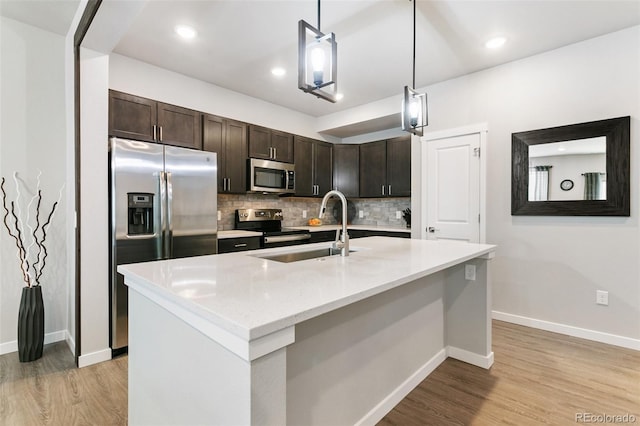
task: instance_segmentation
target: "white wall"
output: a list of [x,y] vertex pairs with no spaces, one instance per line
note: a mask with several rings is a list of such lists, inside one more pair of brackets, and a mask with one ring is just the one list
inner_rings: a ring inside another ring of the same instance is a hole
[[[586,328],[586,336],[606,341],[612,334],[622,338],[612,338],[617,343],[640,348],[640,242],[638,184],[640,163],[640,68],[640,27],[631,28],[522,60],[428,87],[430,118],[429,132],[487,121],[489,129],[487,160],[487,242],[499,245],[497,256],[493,262],[493,310],[505,313],[501,318],[578,334]],[[511,133],[622,116],[631,115],[631,217],[540,217],[510,216]],[[594,301],[597,289],[609,291],[609,307],[597,306]]]
[[[43,205],[48,207],[58,198],[60,189],[65,183],[67,168],[66,156],[67,130],[65,118],[65,58],[64,37],[0,16],[0,54],[1,60],[0,83],[0,174],[10,180],[6,186],[10,193],[10,199],[15,199],[14,184],[11,178],[15,170],[27,183],[31,189],[35,190],[38,171],[42,170]],[[47,246],[49,253],[41,282],[45,307],[45,343],[67,338],[69,304],[68,291],[73,284],[72,271],[68,270],[67,231],[70,219],[67,213],[67,200],[64,192],[48,233]],[[18,307],[23,284],[14,243],[3,228],[0,233],[0,354],[17,350],[16,336]]]
[[81,285],[81,330],[80,354],[78,362],[80,367],[111,359],[111,350],[109,346],[109,284],[108,193],[108,72],[109,56],[82,48],[81,53],[80,75],[81,79],[81,171],[81,215],[80,219],[81,237],[80,281]]

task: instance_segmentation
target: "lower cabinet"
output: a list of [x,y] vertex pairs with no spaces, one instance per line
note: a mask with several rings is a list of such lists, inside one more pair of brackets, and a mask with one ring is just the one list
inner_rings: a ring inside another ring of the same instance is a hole
[[[404,232],[383,231],[355,229],[348,229],[348,232],[350,239],[360,238],[374,236],[383,236],[405,238],[409,238],[411,237],[410,233]],[[311,232],[311,243],[335,241],[336,231],[319,231],[317,232]]]
[[400,237],[398,238],[411,238],[411,234],[406,232],[381,231],[373,230],[355,230],[351,229],[353,230],[349,230],[349,234],[350,238],[359,238],[375,236]]
[[335,241],[336,231],[319,231],[317,232],[311,232],[311,237],[310,242],[313,243],[333,241]]
[[218,239],[218,254],[236,252],[249,250],[253,250],[261,248],[260,245],[261,237],[257,236],[253,237],[242,237],[238,238]]

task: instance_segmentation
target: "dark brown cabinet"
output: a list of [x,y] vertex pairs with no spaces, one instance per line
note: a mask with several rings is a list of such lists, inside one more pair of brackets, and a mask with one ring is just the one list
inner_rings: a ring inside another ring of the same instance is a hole
[[258,158],[278,161],[290,163],[294,163],[293,135],[288,133],[263,127],[253,125],[249,125],[249,156],[253,158]]
[[360,162],[359,166],[360,174],[359,178],[360,184],[360,197],[403,197],[411,195],[411,148],[409,135],[388,140],[368,143],[360,145]]
[[387,195],[393,197],[407,197],[411,196],[411,136],[404,136],[387,140],[387,182],[388,188]]
[[253,237],[243,237],[223,239],[218,239],[218,254],[237,252],[242,251],[253,250],[261,248],[261,237],[257,236]]
[[146,141],[197,149],[202,149],[202,135],[200,121],[200,112],[169,104],[159,102],[149,99],[112,90],[109,90],[109,135],[123,138]]
[[247,141],[247,124],[203,113],[202,119],[203,135],[203,150],[217,153],[218,171],[218,193],[246,193]]
[[333,147],[333,188],[339,190],[347,197],[359,197],[359,145],[351,144],[335,144]]
[[294,156],[296,168],[296,196],[322,196],[332,188],[332,144],[326,142],[308,139],[296,136],[295,139],[295,154]]

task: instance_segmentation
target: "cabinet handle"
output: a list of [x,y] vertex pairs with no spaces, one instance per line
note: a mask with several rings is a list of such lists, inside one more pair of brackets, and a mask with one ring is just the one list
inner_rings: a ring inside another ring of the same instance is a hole
[[163,139],[163,135],[162,126],[159,126],[159,139],[162,143]]
[[223,192],[227,190],[227,178],[223,178]]
[[383,197],[385,194],[385,185],[381,185],[381,190]]
[[274,147],[273,150],[273,158],[274,160],[277,159],[277,148]]
[[391,185],[388,185],[388,195],[391,196],[392,194],[392,192]]
[[235,244],[234,247],[237,248],[242,247],[246,247],[247,245],[246,243],[243,243],[239,244]]
[[227,182],[227,186],[226,190],[229,191],[230,191],[230,178],[226,178]]
[[157,139],[157,126],[155,125],[151,126],[153,127],[153,140],[156,141]]

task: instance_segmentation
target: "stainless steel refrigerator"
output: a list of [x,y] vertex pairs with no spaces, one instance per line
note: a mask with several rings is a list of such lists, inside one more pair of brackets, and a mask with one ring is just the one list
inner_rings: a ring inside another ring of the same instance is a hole
[[130,263],[211,254],[217,253],[217,159],[214,153],[130,140],[111,138],[109,142],[110,154],[110,225],[111,241],[110,264],[110,309],[111,347],[114,352],[122,351],[128,344],[128,290],[123,281],[123,276],[116,271],[117,265]]

